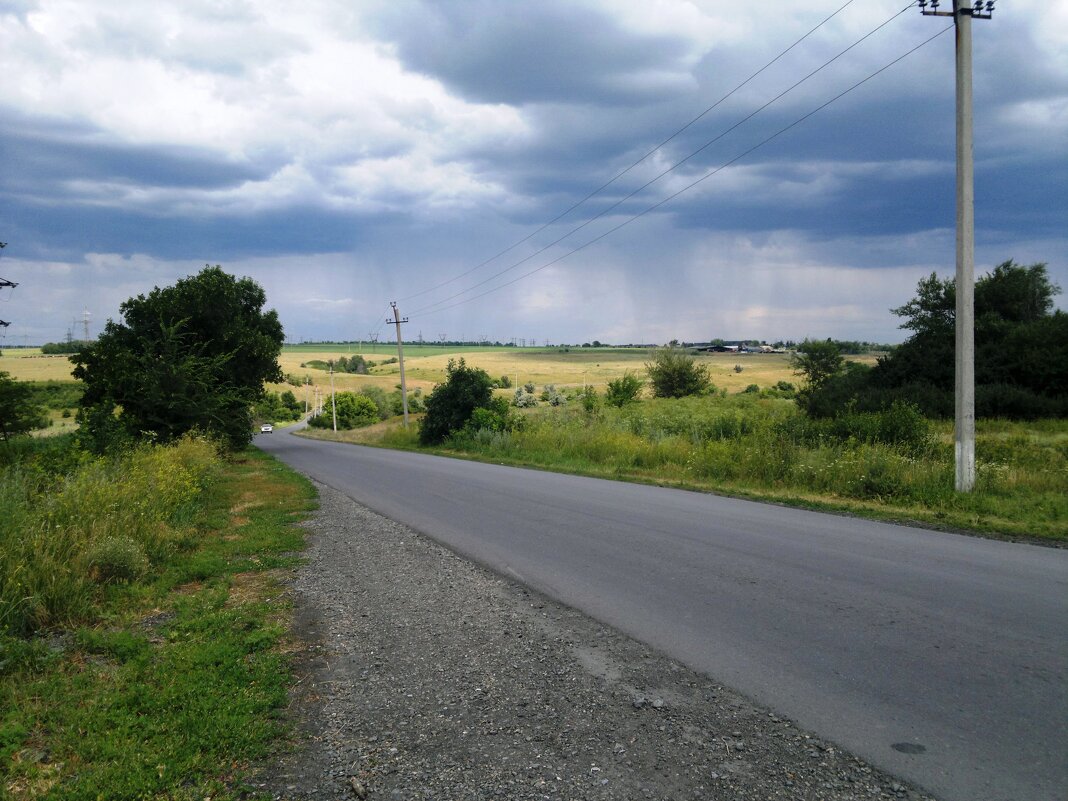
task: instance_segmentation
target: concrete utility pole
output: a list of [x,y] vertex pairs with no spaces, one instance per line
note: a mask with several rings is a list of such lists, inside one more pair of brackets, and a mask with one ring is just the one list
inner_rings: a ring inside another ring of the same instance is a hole
[[334,385],[333,359],[330,363],[331,398],[333,422],[333,432],[337,431],[336,400]]
[[957,159],[956,238],[955,385],[955,487],[958,492],[971,492],[975,484],[974,343],[974,197],[972,80],[972,45],[971,22],[973,18],[991,19],[994,0],[976,0],[972,6],[965,0],[952,0],[953,11],[939,11],[940,0],[919,0],[920,13],[931,16],[952,16],[955,22],[956,44],[956,155]]
[[407,427],[409,423],[409,411],[407,395],[402,340],[401,325],[408,322],[407,318],[401,318],[395,301],[390,303],[394,314],[394,320],[387,319],[386,323],[393,322],[396,326],[396,334],[401,385],[403,414],[404,426]]

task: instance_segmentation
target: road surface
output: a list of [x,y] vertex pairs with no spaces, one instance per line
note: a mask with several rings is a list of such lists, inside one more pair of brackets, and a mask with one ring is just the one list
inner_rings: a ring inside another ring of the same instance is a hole
[[777,712],[948,801],[1054,801],[1068,798],[1068,550],[994,541],[682,491],[305,439],[281,431],[256,437],[256,445],[309,476],[495,570],[586,613],[743,692]]

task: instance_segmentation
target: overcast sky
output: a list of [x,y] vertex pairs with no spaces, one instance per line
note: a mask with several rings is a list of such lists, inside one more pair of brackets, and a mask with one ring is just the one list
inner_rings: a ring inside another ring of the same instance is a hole
[[[594,198],[540,230],[748,78],[843,4],[845,0],[730,2],[719,0],[285,0],[0,0],[0,242],[0,276],[20,285],[0,292],[7,345],[59,340],[88,309],[94,334],[123,300],[215,264],[260,282],[291,339],[359,339],[384,328],[392,299],[411,320],[404,337],[628,342],[821,336],[896,342],[904,338],[888,308],[906,303],[923,274],[954,272],[954,158],[953,33],[948,32],[811,117],[752,151],[747,151],[942,30],[948,22],[911,9],[735,129],[725,132],[901,10],[904,0],[855,0],[775,64]],[[1000,0],[991,21],[974,21],[977,272],[1006,260],[1047,262],[1055,282],[1068,286],[1068,0]],[[714,170],[708,179],[572,255],[567,255]],[[630,193],[712,139],[707,148],[630,199]]]

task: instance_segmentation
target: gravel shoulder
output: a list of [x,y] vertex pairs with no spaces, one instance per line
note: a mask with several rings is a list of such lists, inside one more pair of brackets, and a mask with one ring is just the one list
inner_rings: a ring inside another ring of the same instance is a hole
[[793,725],[724,686],[597,622],[465,560],[414,531],[374,513],[327,486],[319,485],[321,508],[309,523],[308,563],[297,571],[293,586],[299,658],[290,709],[297,735],[286,750],[249,779],[253,788],[277,799],[831,799],[931,799],[928,795]]

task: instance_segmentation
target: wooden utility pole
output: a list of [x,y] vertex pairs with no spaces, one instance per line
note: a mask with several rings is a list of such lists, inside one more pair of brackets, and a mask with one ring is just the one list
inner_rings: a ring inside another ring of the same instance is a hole
[[391,302],[394,318],[393,320],[386,319],[387,324],[391,322],[396,325],[396,336],[398,352],[402,398],[402,402],[404,426],[407,427],[409,423],[409,411],[407,395],[402,339],[401,325],[408,322],[407,318],[401,318],[397,306],[397,302]]

